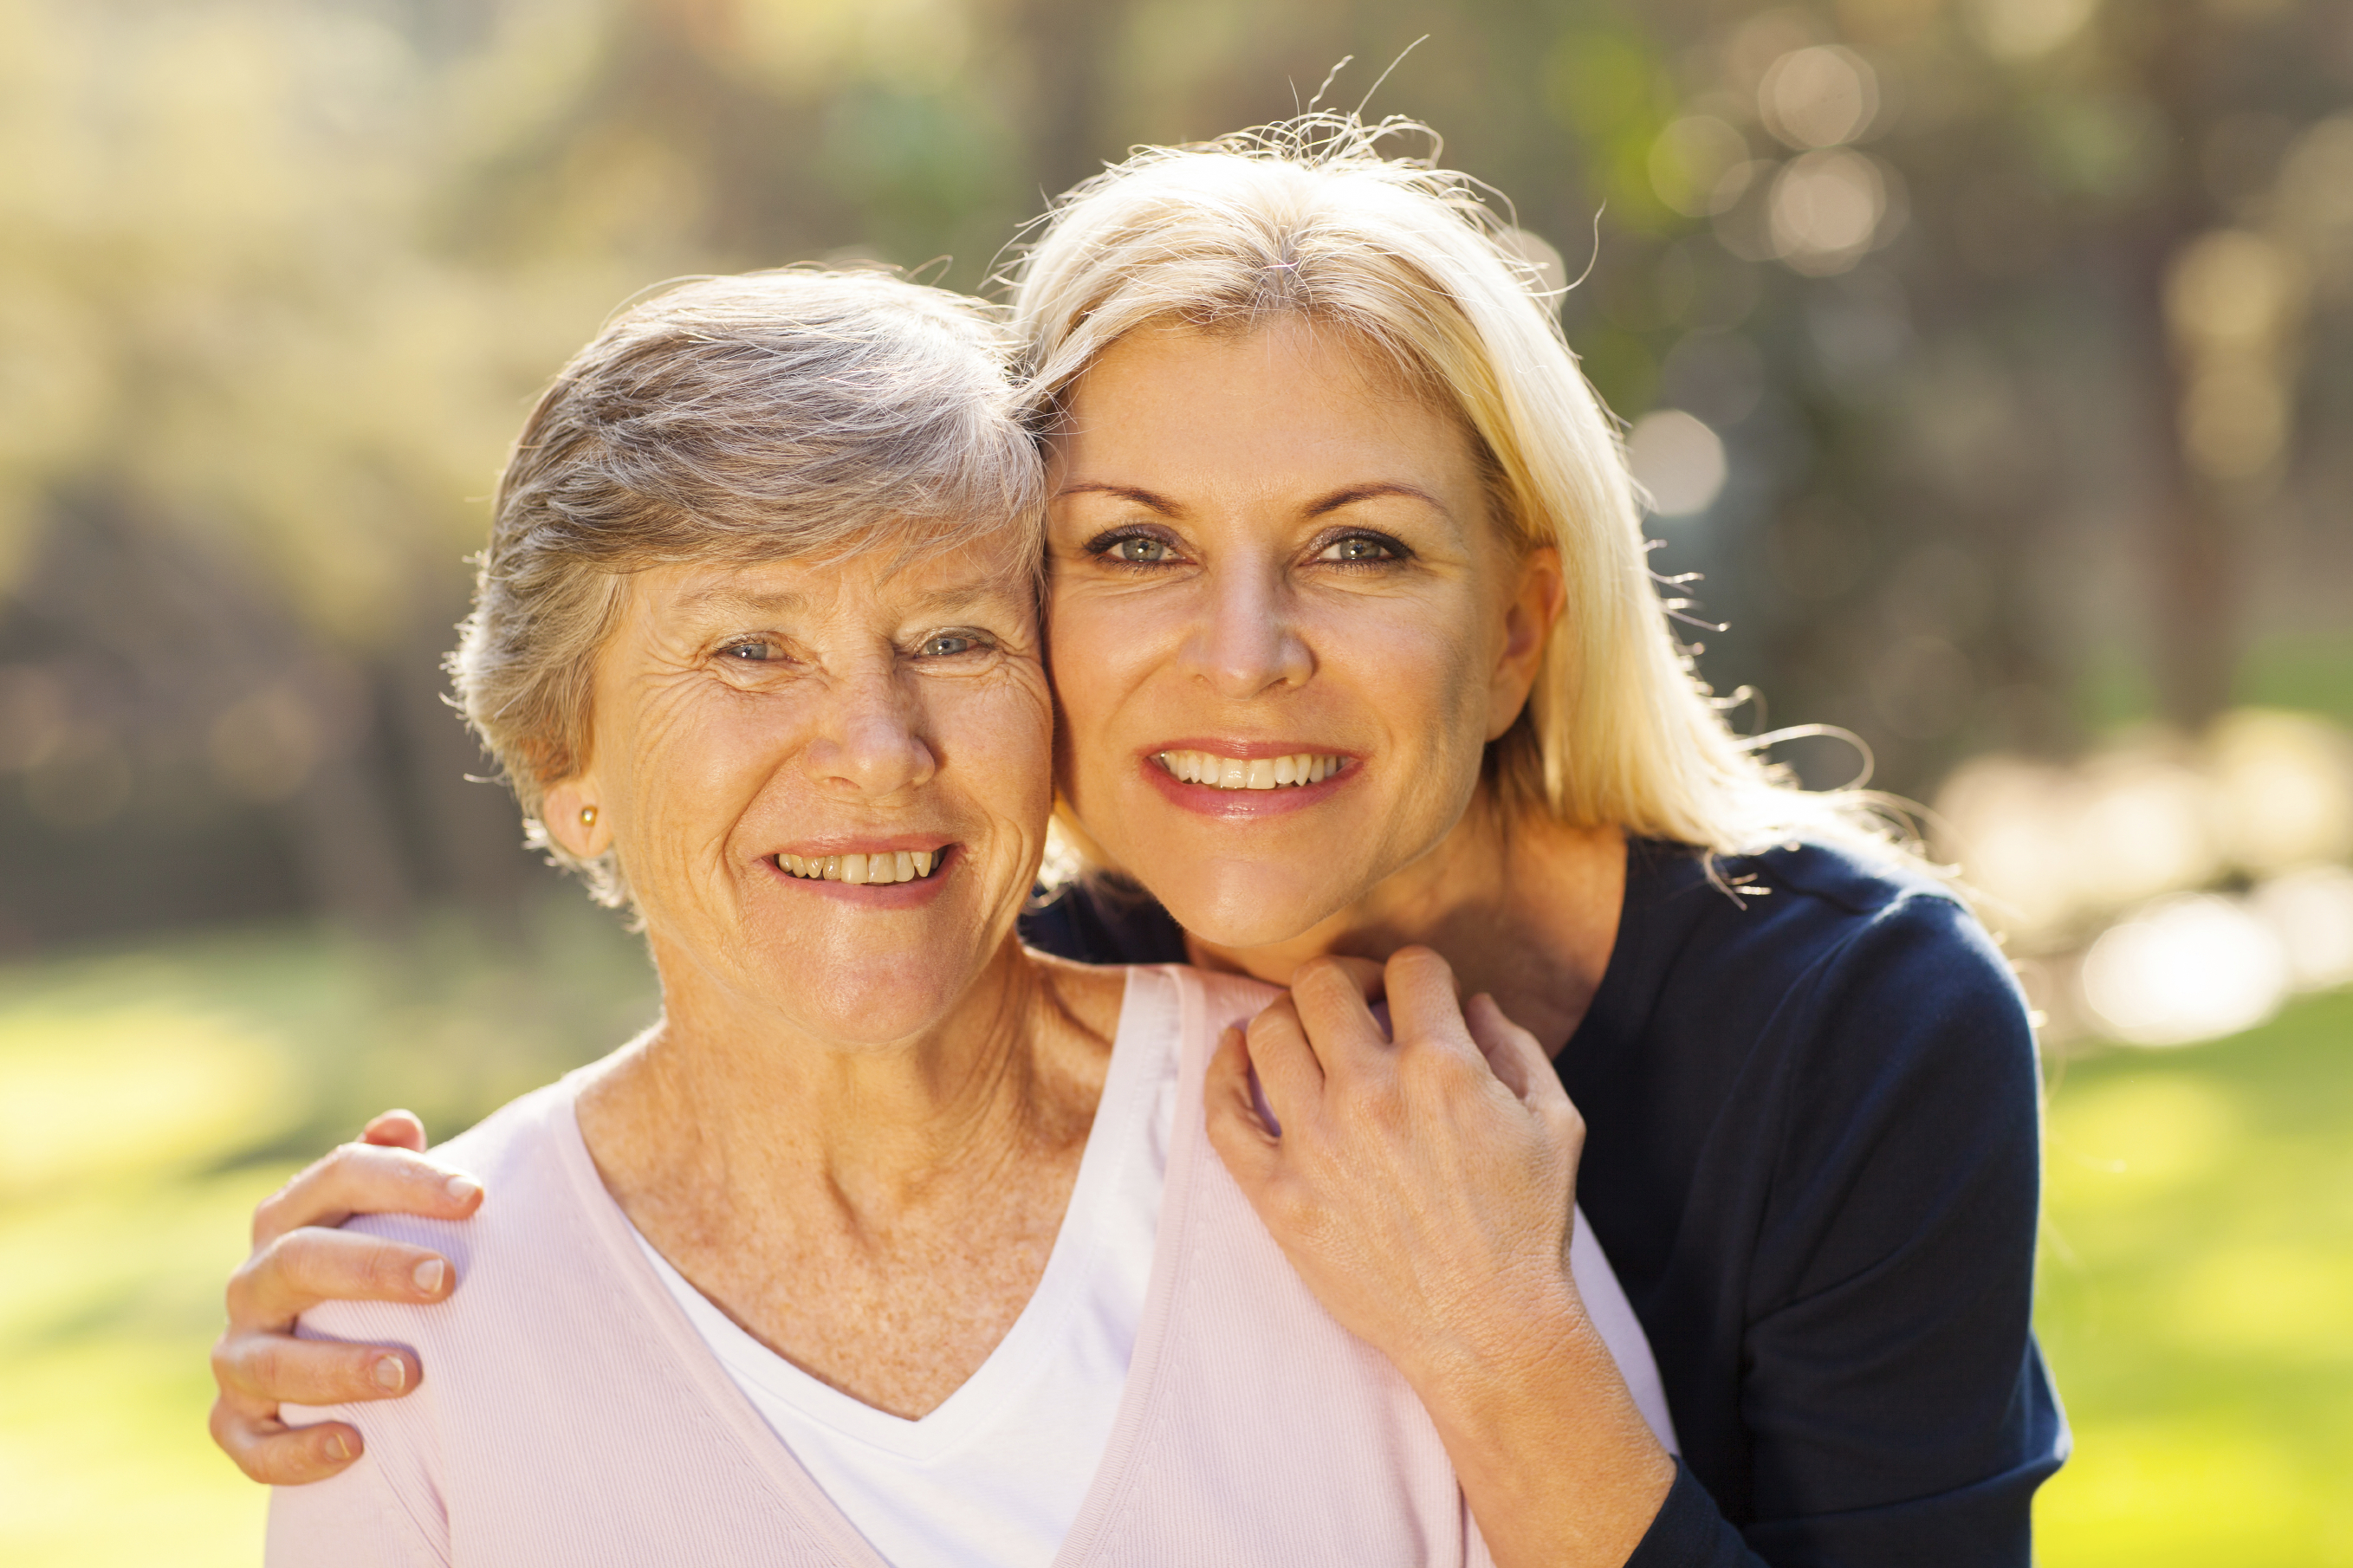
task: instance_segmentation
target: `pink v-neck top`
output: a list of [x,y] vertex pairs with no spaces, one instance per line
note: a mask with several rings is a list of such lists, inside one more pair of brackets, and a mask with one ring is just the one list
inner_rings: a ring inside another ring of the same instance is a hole
[[[744,1394],[605,1189],[577,1131],[573,1078],[519,1100],[442,1152],[485,1180],[493,1200],[462,1226],[391,1215],[354,1223],[371,1231],[431,1247],[453,1259],[462,1287],[445,1306],[332,1302],[304,1316],[308,1336],[413,1345],[427,1373],[406,1400],[288,1413],[290,1421],[343,1418],[362,1429],[367,1453],[341,1477],[273,1494],[267,1560],[276,1565],[760,1563],[887,1568],[883,1558]],[[1304,1289],[1209,1147],[1202,1126],[1202,1073],[1222,1026],[1249,1018],[1271,993],[1250,983],[1180,969],[1137,972],[1134,984],[1174,1004],[1175,1040],[1134,1039],[1124,1013],[1119,1049],[1177,1051],[1175,1104],[1156,1235],[1124,1381],[1055,1565],[1259,1562],[1344,1568],[1489,1563],[1436,1434],[1414,1395],[1383,1357],[1338,1326]],[[1617,1291],[1582,1226],[1572,1266],[1647,1415],[1655,1401],[1656,1373]]]

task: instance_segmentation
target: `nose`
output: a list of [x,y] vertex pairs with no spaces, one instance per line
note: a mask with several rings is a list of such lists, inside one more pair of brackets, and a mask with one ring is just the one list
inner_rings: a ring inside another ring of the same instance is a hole
[[1230,560],[1209,566],[1205,576],[1201,619],[1187,642],[1187,660],[1219,697],[1247,699],[1304,683],[1313,671],[1313,657],[1292,621],[1287,588],[1278,563]]
[[828,691],[818,733],[802,752],[802,766],[812,782],[829,794],[847,799],[878,799],[926,784],[937,771],[937,762],[923,733],[921,708],[914,696],[892,671],[875,668],[835,679]]

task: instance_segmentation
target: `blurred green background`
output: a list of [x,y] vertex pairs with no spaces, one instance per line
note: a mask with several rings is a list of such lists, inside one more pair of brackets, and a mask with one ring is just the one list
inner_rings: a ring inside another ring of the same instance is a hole
[[[1750,730],[1830,723],[1868,746],[1881,784],[1936,805],[1935,841],[1968,865],[2044,1015],[2052,1070],[2042,1330],[2077,1428],[2078,1457],[2043,1495],[2041,1553],[2052,1564],[2353,1563],[2353,6],[2341,0],[0,0],[0,1559],[13,1564],[255,1559],[262,1500],[205,1441],[206,1349],[253,1201],[374,1109],[408,1103],[442,1135],[638,1028],[655,1005],[635,943],[520,849],[512,809],[440,700],[438,677],[502,449],[538,384],[618,300],[670,276],[814,259],[878,259],[983,291],[1044,199],[1137,142],[1193,140],[1291,113],[1348,57],[1324,100],[1436,125],[1449,162],[1505,192],[1533,255],[1559,258],[1563,320],[1654,495],[1662,573],[1696,573],[1701,668]],[[1806,739],[1775,752],[1824,786],[1856,775],[1853,742]]]

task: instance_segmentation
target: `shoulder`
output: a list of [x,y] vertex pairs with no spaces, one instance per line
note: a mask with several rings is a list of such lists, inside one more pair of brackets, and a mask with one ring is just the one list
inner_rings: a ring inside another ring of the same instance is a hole
[[1802,843],[1748,858],[1761,885],[1788,900],[1784,917],[1794,950],[1808,956],[1817,1005],[1874,1011],[1880,1026],[1904,1025],[1903,1033],[1936,1032],[1936,1026],[1964,1014],[1978,1026],[1994,1026],[2031,1047],[2027,1013],[2013,969],[1958,893],[1926,868],[1894,858],[1866,859],[1852,851]]
[[[549,1291],[596,1267],[596,1251],[581,1182],[596,1180],[571,1113],[577,1080],[569,1079],[521,1098],[437,1151],[438,1156],[483,1181],[485,1199],[472,1218],[454,1223],[394,1214],[354,1216],[344,1228],[432,1248],[448,1259],[457,1276],[454,1294],[436,1305],[331,1300],[304,1311],[296,1328],[301,1338],[402,1345],[414,1351],[428,1370],[419,1388],[402,1399],[327,1407],[284,1406],[284,1418],[297,1426],[329,1418],[349,1421],[362,1432],[366,1453],[362,1465],[289,1502],[284,1521],[273,1520],[272,1541],[330,1540],[340,1531],[364,1529],[353,1510],[403,1521],[394,1534],[420,1542],[426,1558],[446,1542],[446,1468],[452,1390],[464,1390],[464,1405],[494,1409],[502,1378],[528,1359],[534,1334],[543,1331]],[[314,1560],[289,1549],[287,1562]],[[344,1487],[362,1469],[370,1477]]]
[[2039,1148],[2040,1070],[2030,1016],[2010,966],[1962,900],[1930,871],[1820,845],[1795,845],[1725,865],[1732,886],[1766,889],[1754,918],[1758,949],[1774,952],[1786,990],[1778,998],[1757,997],[1760,1053],[1779,1130],[1776,1203],[1831,1211],[1890,1205],[1890,1225],[1932,1191],[1970,1182],[2000,1189],[2002,1212],[2031,1203]]
[[1630,870],[1623,931],[1629,968],[1613,1033],[1641,1043],[1625,1048],[1664,1054],[1695,1113],[1715,1114],[1731,1096],[1762,1117],[1778,1104],[1780,1133],[1804,1146],[1863,1135],[1865,1129],[1934,1121],[1954,1127],[2030,1136],[2038,1113],[2039,1069],[2028,1009],[2009,964],[1962,900],[1928,868],[1820,843],[1795,843],[1750,856],[1705,858],[1687,847],[1644,844]]
[[556,1084],[522,1097],[434,1152],[438,1159],[480,1178],[486,1199],[473,1218],[456,1223],[398,1214],[356,1215],[343,1228],[430,1248],[450,1260],[459,1289],[449,1300],[431,1305],[377,1300],[326,1300],[303,1312],[295,1330],[304,1339],[406,1346],[429,1369],[421,1386],[401,1399],[332,1406],[284,1405],[281,1415],[292,1426],[339,1418],[359,1428],[365,1447],[362,1460],[337,1477],[273,1495],[266,1555],[270,1568],[322,1563],[417,1568],[448,1562],[446,1395],[452,1376],[513,1338],[512,1292],[485,1284],[483,1277],[544,1272],[545,1225],[561,1184],[559,1132],[571,1115],[569,1084]]
[[1961,897],[1929,868],[1890,851],[1883,855],[1815,842],[1790,843],[1752,855],[1709,857],[1686,846],[1637,844],[1628,885],[1629,925],[1672,946],[1679,970],[1705,969],[1711,984],[1750,993],[1739,1000],[1756,1005],[1814,989],[1856,973],[2016,1000],[2016,986],[2009,966]]
[[272,1488],[265,1538],[264,1568],[448,1568],[447,1519],[427,1488],[397,1488],[387,1479],[382,1460],[371,1464],[364,1458],[340,1474],[302,1486]]
[[[354,1215],[343,1228],[430,1248],[449,1258],[461,1288],[486,1263],[505,1272],[505,1264],[530,1267],[529,1258],[554,1247],[572,1228],[565,1217],[578,1209],[579,1162],[584,1158],[572,1112],[577,1082],[569,1078],[521,1097],[433,1152],[437,1159],[479,1178],[486,1191],[481,1207],[469,1220],[448,1221],[396,1213]],[[452,1310],[450,1304],[421,1307],[385,1302],[326,1301],[303,1313],[300,1330],[308,1338],[423,1340],[456,1331],[479,1313]]]

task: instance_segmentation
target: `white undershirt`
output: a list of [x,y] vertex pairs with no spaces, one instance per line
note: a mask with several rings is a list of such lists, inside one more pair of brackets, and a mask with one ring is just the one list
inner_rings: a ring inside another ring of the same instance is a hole
[[894,1568],[1047,1568],[1074,1522],[1107,1448],[1145,1305],[1175,1110],[1182,1027],[1176,984],[1163,973],[1131,970],[1104,1086],[1063,1223],[1033,1297],[983,1365],[941,1405],[913,1422],[875,1409],[800,1371],[741,1329],[638,1237],[666,1285],[744,1394],[838,1508]]
[[[1075,1521],[1107,1449],[1145,1306],[1176,1107],[1182,1031],[1178,984],[1165,973],[1131,968],[1106,1080],[1063,1224],[1036,1291],[1003,1340],[967,1382],[920,1421],[887,1415],[821,1383],[758,1342],[683,1279],[640,1235],[640,1246],[709,1348],[812,1479],[892,1568],[1047,1568]],[[1587,1310],[1650,1424],[1671,1451],[1677,1447],[1650,1346],[1581,1212],[1575,1214],[1570,1265]]]

